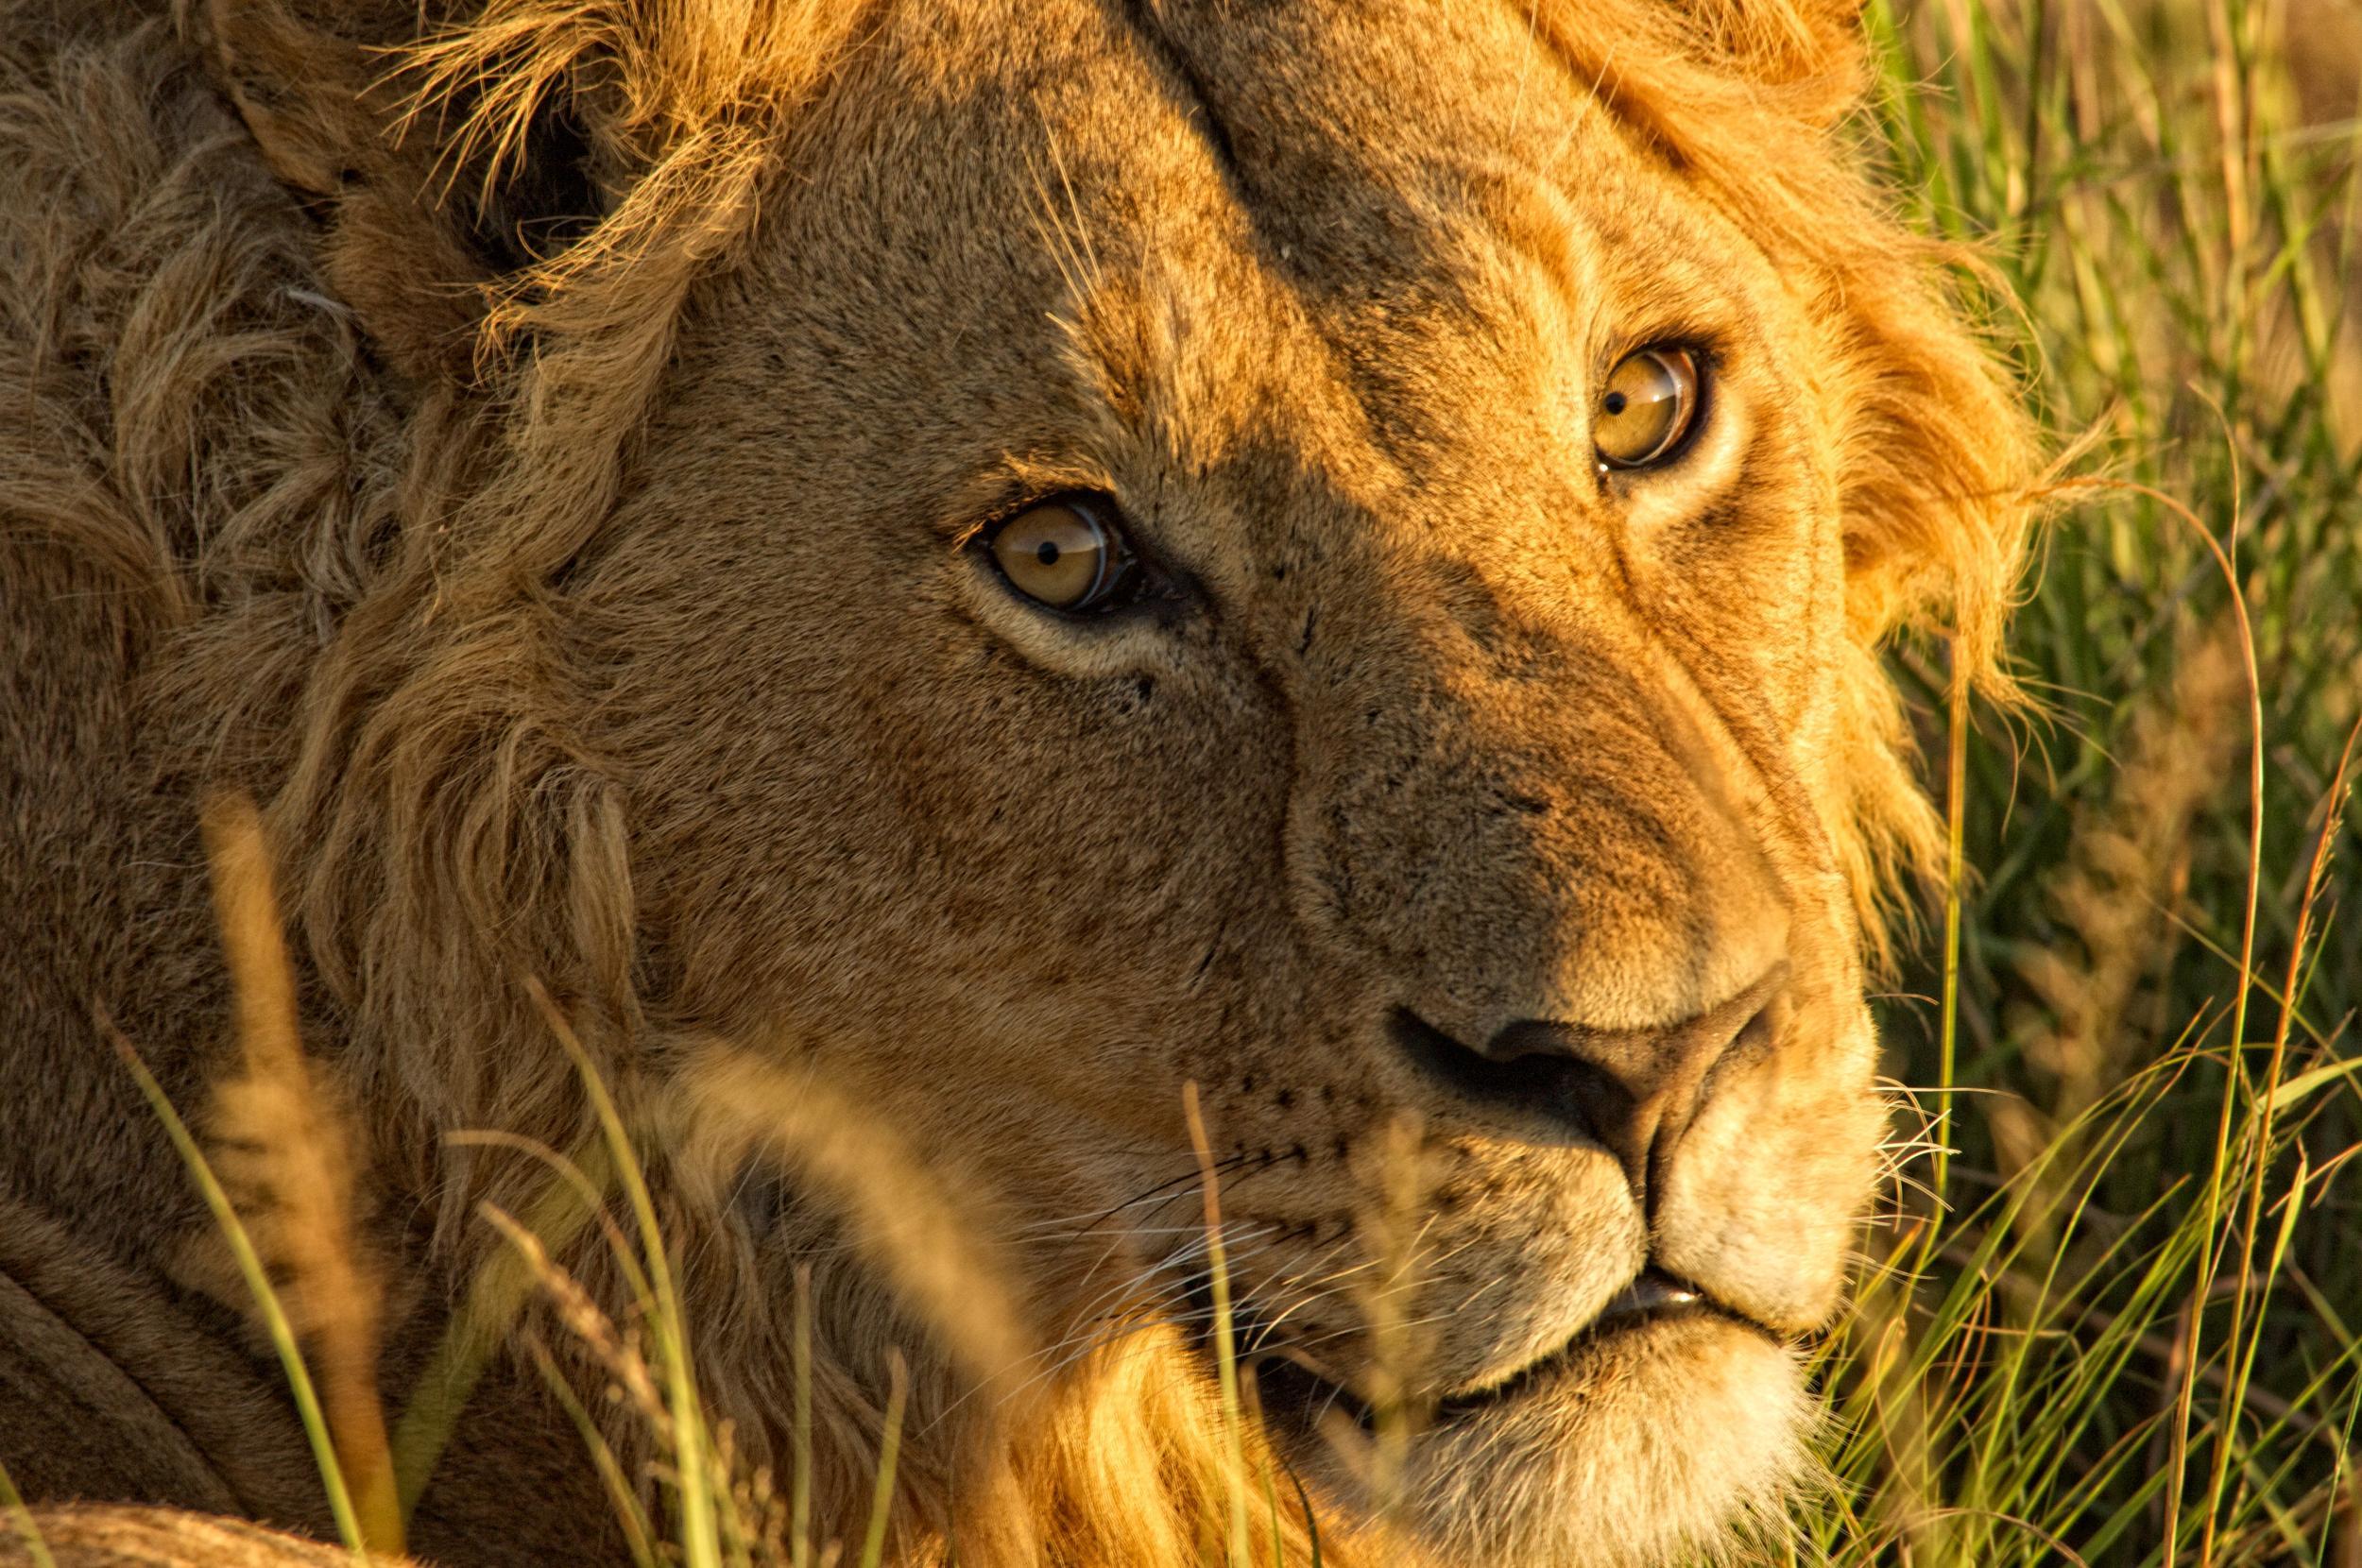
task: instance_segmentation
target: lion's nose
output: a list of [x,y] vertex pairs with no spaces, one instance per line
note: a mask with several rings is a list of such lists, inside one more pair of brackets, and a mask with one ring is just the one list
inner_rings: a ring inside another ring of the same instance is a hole
[[1604,1030],[1559,1019],[1525,1019],[1502,1027],[1480,1048],[1444,1034],[1406,1009],[1396,1011],[1392,1027],[1396,1040],[1425,1072],[1462,1097],[1514,1117],[1546,1116],[1597,1141],[1619,1161],[1636,1195],[1648,1195],[1657,1170],[1677,1143],[1704,1097],[1715,1066],[1732,1053],[1768,1049],[1786,1033],[1790,1011],[1789,964],[1783,959],[1738,994],[1684,1022],[1659,1029]]

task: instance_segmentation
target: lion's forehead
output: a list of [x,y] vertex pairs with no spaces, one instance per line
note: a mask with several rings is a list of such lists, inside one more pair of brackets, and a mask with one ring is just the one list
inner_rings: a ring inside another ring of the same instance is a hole
[[1207,470],[1231,462],[1258,493],[1308,475],[1373,515],[1408,486],[1469,492],[1582,469],[1580,414],[1606,345],[1672,329],[1688,335],[1756,334],[1777,280],[1731,226],[1624,128],[1507,5],[1096,5],[1084,0],[1014,0],[998,29],[976,16],[902,15],[902,40],[850,96],[843,159],[815,158],[773,201],[804,216],[777,257],[784,290],[863,318],[826,322],[867,357],[815,366],[815,390],[839,370],[849,400],[873,400],[880,354],[906,355],[950,418],[1010,452],[1070,451],[1092,420]]
[[[1120,58],[1108,74],[1109,95],[1087,100],[1087,112],[1137,126],[1144,111],[1179,125],[1198,153],[1194,208],[1226,237],[1238,237],[1340,336],[1413,316],[1471,325],[1521,310],[1536,288],[1585,295],[1591,309],[1614,312],[1635,291],[1694,306],[1732,284],[1730,252],[1750,247],[1686,191],[1677,171],[1628,134],[1590,84],[1578,79],[1532,32],[1518,6],[1410,4],[1372,7],[1314,5],[1139,7],[1105,42]],[[1118,176],[1135,174],[1141,143],[1119,132]],[[1168,232],[1169,210],[1150,213],[1140,239],[1155,245]],[[1148,106],[1130,89],[1140,77],[1154,84]]]
[[[999,23],[906,15],[904,47],[884,92],[862,92],[853,112],[879,149],[862,195],[879,219],[1010,227],[1047,243],[1000,247],[1008,265],[1062,285],[1155,264],[1192,277],[1205,302],[1249,315],[1267,305],[1239,276],[1255,272],[1291,295],[1336,338],[1378,337],[1407,322],[1475,325],[1526,307],[1521,295],[1554,287],[1611,312],[1637,291],[1692,309],[1730,291],[1750,247],[1532,32],[1523,8],[1507,4],[1098,4],[1093,0],[1014,0]],[[1417,334],[1396,332],[1389,351],[1414,352]],[[898,104],[876,129],[881,99]]]

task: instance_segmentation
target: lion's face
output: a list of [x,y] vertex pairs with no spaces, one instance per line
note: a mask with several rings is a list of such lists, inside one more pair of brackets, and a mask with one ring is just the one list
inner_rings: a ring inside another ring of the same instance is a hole
[[[1202,1324],[1208,1286],[1183,1086],[1195,1083],[1219,1178],[1237,1322],[1272,1440],[1347,1507],[1376,1507],[1356,1429],[1398,1377],[1414,1433],[1395,1483],[1416,1532],[1453,1559],[1549,1563],[1646,1560],[1776,1491],[1806,1420],[1793,1341],[1829,1318],[1881,1128],[1851,921],[1829,841],[1847,570],[1824,363],[1841,322],[1533,40],[1520,6],[1275,7],[1160,24],[1154,9],[1041,3],[1017,20],[925,9],[881,24],[768,204],[751,262],[696,294],[624,503],[569,583],[597,690],[588,741],[625,783],[652,1005],[679,1035],[731,1039],[866,1084],[920,1146],[981,1153],[1033,1225],[1020,1270],[1068,1321],[1148,1297]],[[1689,372],[1659,454],[1649,398]]]

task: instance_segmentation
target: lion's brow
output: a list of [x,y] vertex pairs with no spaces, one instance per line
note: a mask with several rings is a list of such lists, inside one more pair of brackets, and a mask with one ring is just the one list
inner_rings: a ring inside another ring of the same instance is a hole
[[1162,69],[1152,73],[1172,107],[1205,144],[1241,210],[1253,212],[1247,197],[1250,188],[1228,128],[1218,111],[1216,96],[1206,76],[1156,15],[1156,0],[1109,0],[1108,9]]

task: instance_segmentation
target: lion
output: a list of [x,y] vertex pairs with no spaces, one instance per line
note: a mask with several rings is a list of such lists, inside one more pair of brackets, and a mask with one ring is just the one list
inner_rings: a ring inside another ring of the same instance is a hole
[[[1887,1131],[1864,990],[1900,892],[1938,838],[1882,648],[1908,626],[1947,635],[1959,678],[2005,690],[1997,639],[2024,547],[2036,445],[2011,368],[1961,298],[1951,254],[1897,223],[1855,116],[1867,68],[1851,0],[974,0],[958,6],[730,0],[14,0],[0,19],[0,1458],[35,1504],[134,1502],[328,1535],[317,1474],[267,1346],[204,1261],[214,1225],[111,1034],[193,1112],[224,1070],[231,1000],[208,907],[199,803],[236,791],[263,804],[311,1054],[354,1113],[386,1296],[379,1381],[394,1412],[417,1405],[469,1290],[565,1158],[600,1142],[584,1059],[612,1091],[675,1264],[700,1389],[741,1475],[783,1478],[808,1441],[814,1539],[859,1541],[893,1389],[908,1398],[888,1535],[892,1561],[1178,1565],[1228,1538],[1358,1563],[1656,1565],[1775,1519],[1805,1469],[1816,1415],[1803,1348],[1836,1317]],[[539,1306],[505,1325],[443,1441],[402,1475],[413,1550],[454,1565],[621,1559],[625,1539],[563,1389],[666,1528],[649,1422]],[[630,1292],[595,1224],[550,1244],[581,1296],[629,1326]]]

